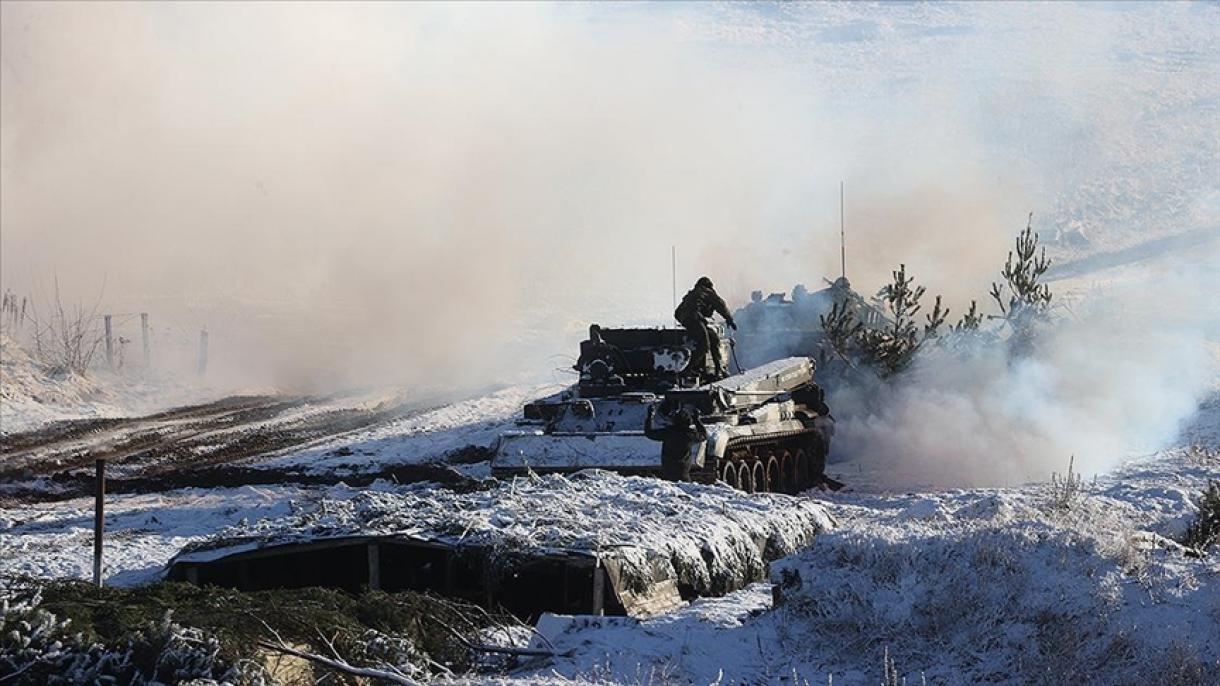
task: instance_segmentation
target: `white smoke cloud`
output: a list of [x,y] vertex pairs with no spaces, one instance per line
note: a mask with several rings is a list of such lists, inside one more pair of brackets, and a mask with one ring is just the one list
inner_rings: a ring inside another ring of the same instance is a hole
[[1220,319],[1204,286],[1220,287],[1220,258],[1213,241],[1199,260],[1171,260],[1154,270],[1135,268],[1133,276],[1102,286],[1089,286],[1067,307],[1058,308],[1055,321],[1038,336],[1035,354],[1011,359],[1002,345],[986,345],[963,353],[937,347],[925,348],[908,373],[868,397],[857,388],[838,388],[831,399],[839,421],[835,452],[851,462],[841,468],[866,474],[865,481],[881,487],[1004,485],[1048,478],[1052,472],[1063,473],[1074,455],[1076,471],[1089,475],[1106,472],[1125,457],[1170,446],[1185,422],[1194,415],[1201,400],[1220,389]]
[[319,386],[394,380],[469,380],[540,366],[532,348],[570,351],[569,330],[583,330],[590,319],[668,320],[670,245],[680,245],[686,282],[701,246],[750,232],[775,196],[788,208],[805,202],[794,190],[806,159],[808,129],[800,119],[819,110],[788,73],[766,74],[709,63],[703,47],[672,43],[672,29],[629,22],[634,10],[599,20],[597,12],[548,5],[5,4],[2,31],[4,284],[24,293],[56,274],[69,298],[90,298],[105,279],[107,309],[152,312],[154,321],[211,327],[216,365],[238,366],[239,375]]
[[[105,310],[144,311],[189,333],[210,328],[214,371],[244,382],[321,389],[372,383],[482,384],[521,375],[547,375],[590,323],[670,323],[670,246],[678,246],[678,290],[706,272],[735,304],[755,289],[776,291],[838,275],[838,181],[848,183],[848,274],[859,290],[871,293],[900,262],[958,313],[985,289],[1028,210],[1040,229],[1082,220],[1101,250],[1137,242],[1185,217],[1201,225],[1215,220],[1220,141],[1215,120],[1216,11],[1203,5],[824,5],[118,3],[0,3],[0,267],[4,286],[26,294],[56,275],[69,299],[91,300],[105,280]],[[1040,436],[1057,433],[1054,417],[1018,413],[1055,405],[1068,387],[1103,384],[1099,371],[1061,379],[1060,368],[1088,367],[1054,356],[1043,370],[983,367],[1011,390],[952,386],[953,372],[919,371],[936,381],[889,410],[920,421],[943,406],[942,418],[978,416],[940,430],[966,444],[982,422],[987,449],[1004,453],[1004,432],[1034,426],[1023,435],[1058,462],[1069,446]],[[845,450],[896,452],[880,430],[869,445],[845,426]],[[1111,422],[1130,419],[1099,400],[1074,411]],[[935,438],[905,436],[929,461],[940,452]],[[1154,363],[1142,377],[1165,378]]]

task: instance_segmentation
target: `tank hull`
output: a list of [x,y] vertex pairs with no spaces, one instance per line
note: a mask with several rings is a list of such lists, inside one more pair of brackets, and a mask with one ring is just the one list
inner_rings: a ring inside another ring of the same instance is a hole
[[531,473],[571,472],[593,468],[638,475],[660,475],[663,471],[663,443],[645,429],[665,408],[681,407],[699,416],[700,439],[691,441],[687,455],[692,480],[708,483],[720,481],[747,492],[798,492],[824,483],[823,469],[834,425],[812,380],[814,363],[806,357],[789,358],[694,388],[677,388],[661,393],[635,391],[606,395],[600,386],[593,397],[583,397],[578,384],[561,394],[528,404],[518,429],[500,435],[492,462],[492,473],[500,477]]

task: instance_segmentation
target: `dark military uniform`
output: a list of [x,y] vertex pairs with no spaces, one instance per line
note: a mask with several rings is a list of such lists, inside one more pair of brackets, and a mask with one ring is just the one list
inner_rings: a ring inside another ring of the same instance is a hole
[[694,339],[695,347],[688,368],[702,372],[706,366],[706,357],[709,349],[718,374],[725,375],[725,367],[721,358],[720,339],[716,332],[708,326],[708,319],[715,314],[720,314],[731,327],[736,329],[736,324],[723,299],[715,291],[709,277],[701,277],[690,291],[684,297],[674,312],[675,318]]
[[645,423],[645,434],[648,438],[662,442],[662,478],[673,481],[690,481],[693,458],[697,444],[707,439],[707,432],[696,411],[682,407],[670,407],[664,401],[659,408],[656,404],[649,406]]

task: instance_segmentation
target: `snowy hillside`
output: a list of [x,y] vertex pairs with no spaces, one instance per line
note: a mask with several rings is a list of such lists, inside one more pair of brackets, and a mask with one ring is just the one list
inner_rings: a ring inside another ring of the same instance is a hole
[[[7,336],[0,336],[0,435],[30,431],[56,421],[138,416],[191,403],[202,402],[233,393],[233,389],[214,388],[195,379],[186,382],[168,375],[155,373],[123,375],[96,369],[85,375],[70,371],[49,372],[20,344]],[[259,392],[252,389],[244,393],[253,394]]]
[[43,370],[24,348],[5,335],[0,335],[0,434],[12,433],[34,428],[47,422],[68,417],[115,416],[120,413],[115,395],[95,380],[69,371],[55,376]]

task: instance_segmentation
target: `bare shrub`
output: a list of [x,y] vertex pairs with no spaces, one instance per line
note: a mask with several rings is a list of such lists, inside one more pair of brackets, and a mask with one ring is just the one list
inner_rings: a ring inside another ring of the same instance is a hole
[[91,305],[80,303],[65,307],[56,277],[49,314],[44,314],[33,299],[29,301],[28,313],[35,356],[52,373],[86,373],[103,341],[103,333],[98,325],[97,310],[101,300],[101,291]]
[[1199,444],[1195,444],[1187,447],[1183,450],[1186,460],[1191,463],[1203,465],[1216,464],[1220,463],[1220,449],[1213,448]]
[[1200,686],[1217,683],[1217,671],[1220,666],[1215,663],[1209,664],[1193,646],[1180,640],[1174,640],[1169,646],[1153,655],[1150,660],[1135,667],[1129,676],[1118,682],[1118,686],[1142,686],[1146,684],[1159,684],[1167,686]]
[[1074,472],[1074,454],[1069,460],[1069,468],[1064,476],[1060,477],[1058,473],[1052,473],[1047,495],[1048,503],[1051,509],[1064,511],[1069,510],[1078,500],[1082,492],[1082,478],[1080,474]]
[[899,673],[896,665],[896,661],[890,656],[888,646],[884,649],[883,660],[883,671],[882,686],[901,686],[905,683],[905,679],[900,679]]

